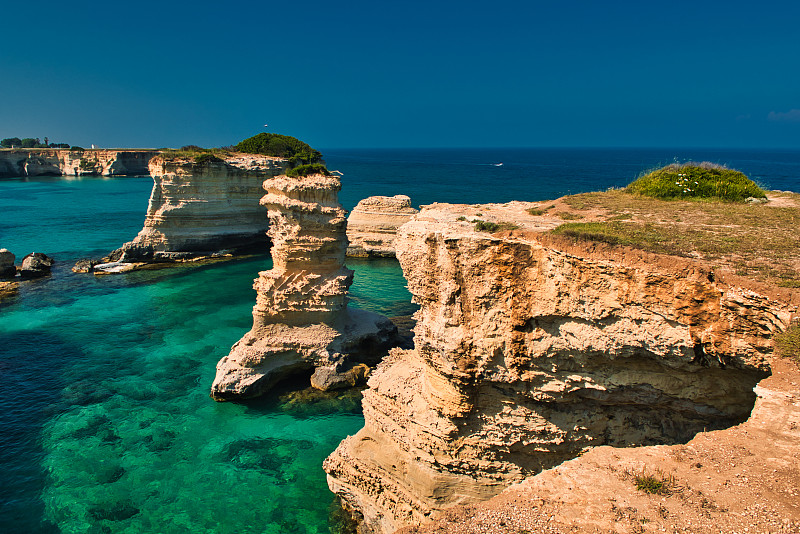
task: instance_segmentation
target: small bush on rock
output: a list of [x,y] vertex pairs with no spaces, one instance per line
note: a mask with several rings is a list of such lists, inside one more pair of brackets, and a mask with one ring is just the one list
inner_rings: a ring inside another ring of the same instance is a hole
[[316,174],[321,174],[327,176],[331,176],[331,174],[328,170],[325,165],[317,163],[312,164],[306,164],[293,168],[286,172],[286,175],[290,177],[301,177]]

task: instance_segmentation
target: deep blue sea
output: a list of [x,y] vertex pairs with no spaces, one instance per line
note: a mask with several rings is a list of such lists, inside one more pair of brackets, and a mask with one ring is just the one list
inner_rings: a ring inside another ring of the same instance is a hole
[[[79,257],[99,257],[134,237],[142,225],[152,183],[150,177],[56,178],[0,179],[0,247],[13,251],[19,260],[30,251],[44,252],[58,260],[51,277],[23,284],[17,296],[0,305],[0,533],[328,533],[332,498],[320,463],[346,435],[355,433],[364,423],[357,400],[307,403],[283,395],[245,404],[216,403],[207,396],[217,362],[250,327],[253,299],[252,280],[271,264],[267,255],[203,266],[187,266],[102,277],[71,273],[70,268]],[[665,149],[537,149],[357,150],[323,150],[329,168],[343,172],[342,204],[350,210],[364,196],[407,194],[417,206],[434,202],[478,203],[549,199],[565,194],[623,186],[645,170],[677,160],[708,160],[740,169],[767,188],[800,191],[800,151]],[[394,317],[415,311],[396,261],[349,261],[356,274],[350,303]]]

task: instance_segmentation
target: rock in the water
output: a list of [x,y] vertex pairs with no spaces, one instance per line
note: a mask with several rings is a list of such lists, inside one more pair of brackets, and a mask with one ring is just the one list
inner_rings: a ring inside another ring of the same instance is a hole
[[257,295],[253,313],[253,327],[219,363],[210,395],[217,400],[253,397],[264,393],[277,381],[289,374],[304,370],[354,362],[376,363],[390,346],[398,342],[397,329],[387,318],[362,310],[347,310],[347,293],[354,273],[344,266],[346,239],[346,217],[336,195],[342,185],[336,176],[313,175],[302,177],[281,176],[264,181],[267,192],[260,203],[267,207],[270,220],[269,235],[273,242],[273,269],[260,273],[254,285]]
[[365,383],[370,370],[369,366],[365,364],[358,364],[347,370],[340,370],[335,366],[326,366],[317,368],[311,378],[311,386],[322,391],[326,391],[356,386]]
[[149,167],[154,183],[143,228],[132,242],[127,243],[110,255],[111,261],[138,262],[166,262],[184,259],[194,256],[207,256],[223,250],[242,249],[255,246],[266,247],[266,232],[268,225],[266,209],[258,203],[263,193],[262,180],[283,174],[288,167],[287,159],[253,154],[232,153],[199,161],[192,158],[172,157],[167,154],[159,155],[150,161]]
[[90,259],[82,259],[78,260],[71,270],[76,273],[88,273],[93,272],[94,266],[101,262]]
[[23,278],[35,278],[45,276],[50,273],[54,260],[43,253],[34,252],[27,255],[22,259],[20,274]]
[[4,248],[0,250],[0,278],[4,278],[6,279],[16,277],[16,268],[14,264],[16,258],[14,254]]
[[395,257],[394,241],[398,228],[418,212],[411,204],[409,196],[401,195],[389,196],[374,196],[361,200],[348,216],[347,229],[347,235],[349,242],[347,250],[347,256],[356,257]]

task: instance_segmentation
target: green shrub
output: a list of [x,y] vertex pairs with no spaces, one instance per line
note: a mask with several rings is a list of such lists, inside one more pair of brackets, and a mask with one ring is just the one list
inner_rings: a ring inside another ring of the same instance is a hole
[[500,226],[496,223],[479,220],[475,222],[475,231],[479,231],[494,232],[499,230]]
[[307,144],[293,137],[284,135],[269,133],[261,133],[242,141],[235,146],[236,150],[240,152],[255,154],[262,154],[275,157],[287,158],[292,166],[314,163],[318,162],[322,156],[320,152],[312,148]]
[[758,198],[766,198],[765,192],[741,172],[708,162],[689,162],[684,164],[674,163],[640,176],[625,189],[626,192],[662,199],[716,199],[734,202],[741,202],[751,197]]
[[83,152],[85,149],[79,146],[71,146],[70,149],[70,151]]
[[492,233],[502,230],[510,230],[517,229],[518,225],[508,222],[500,221],[502,222],[497,223],[479,220],[474,220],[475,226],[475,231],[484,231]]
[[193,157],[196,164],[207,164],[215,162],[222,162],[223,160],[210,152],[205,152]]
[[286,175],[290,177],[299,177],[317,174],[321,174],[329,177],[331,174],[323,164],[314,163],[312,164],[306,164],[298,166],[287,171]]
[[530,208],[526,210],[528,214],[532,215],[533,216],[540,216],[544,214],[551,209],[555,207],[555,205],[549,205],[549,206],[542,208]]

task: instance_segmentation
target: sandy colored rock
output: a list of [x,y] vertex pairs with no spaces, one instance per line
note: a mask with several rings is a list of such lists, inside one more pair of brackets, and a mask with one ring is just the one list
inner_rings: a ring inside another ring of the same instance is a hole
[[43,253],[34,252],[25,256],[22,261],[19,273],[22,278],[36,278],[48,275],[50,273],[54,260]]
[[[686,442],[703,430],[723,429],[747,420],[756,399],[752,388],[770,372],[771,336],[787,327],[798,306],[716,280],[713,270],[698,262],[674,258],[653,264],[640,254],[596,257],[574,245],[568,252],[528,231],[497,234],[476,231],[474,222],[463,216],[465,208],[436,205],[424,210],[401,228],[395,245],[409,288],[420,308],[416,315],[415,350],[396,350],[373,372],[364,395],[365,428],[345,440],[324,463],[330,487],[361,522],[363,532],[388,532],[441,517],[447,507],[483,502],[511,485],[600,446],[633,447]],[[529,229],[544,223],[526,216],[523,202],[480,211]]]
[[339,178],[334,176],[312,175],[305,177],[278,176],[263,182],[267,193],[260,201],[267,208],[270,220],[269,235],[273,243],[271,252],[274,268],[260,273],[254,284],[257,294],[253,315],[253,327],[218,364],[216,377],[211,389],[212,397],[219,400],[253,397],[264,393],[277,381],[289,374],[321,367],[346,368],[356,362],[376,363],[389,345],[396,342],[397,329],[387,318],[367,311],[347,309],[347,293],[354,273],[343,265],[347,246],[345,213],[338,202]]
[[395,257],[394,240],[398,228],[419,211],[412,207],[408,196],[402,195],[396,195],[392,197],[384,196],[377,196],[369,197],[360,201],[348,216],[347,235],[349,242],[347,250],[347,256],[356,257]]
[[0,150],[0,177],[17,176],[39,176],[43,175],[66,176],[101,175],[107,176],[124,175],[143,175],[148,173],[148,162],[160,152],[156,150],[137,150],[133,149],[117,150],[94,149],[81,151],[64,149],[12,149],[10,150]]
[[264,179],[280,175],[288,168],[288,160],[260,155],[233,154],[222,158],[211,158],[198,164],[194,159],[174,159],[157,156],[150,161],[149,170],[154,182],[143,228],[132,242],[127,243],[109,257],[112,261],[135,262],[165,261],[197,255],[209,255],[216,252],[258,246],[266,246],[267,212],[258,202],[263,194],[262,183]]
[[[787,360],[774,359],[772,363],[773,375],[759,383],[755,391],[758,396],[752,415],[745,423],[720,431],[701,433],[684,445],[631,448],[597,447],[581,456],[510,487],[494,498],[479,504],[451,508],[443,513],[441,519],[399,531],[403,534],[454,533],[458,534],[539,532],[550,533],[644,533],[677,532],[691,534],[761,532],[789,534],[800,531],[800,475],[796,460],[800,453],[800,370]],[[663,493],[650,494],[636,488],[636,477],[650,476],[664,483]]]

